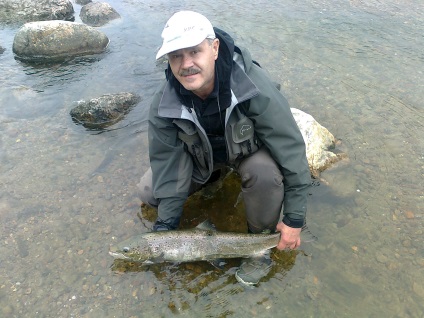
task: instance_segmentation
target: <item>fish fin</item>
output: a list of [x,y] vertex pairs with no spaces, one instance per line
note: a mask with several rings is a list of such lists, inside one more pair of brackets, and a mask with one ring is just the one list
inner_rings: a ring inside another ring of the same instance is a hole
[[154,257],[147,261],[151,263],[149,264],[157,263],[161,263],[165,261],[164,257],[164,253],[163,252],[157,256]]
[[227,264],[224,259],[214,259],[209,261],[211,265],[212,265],[216,268],[220,270],[223,270],[225,265]]
[[311,232],[306,224],[302,227],[301,232],[301,241],[306,242],[314,242],[318,240],[318,238],[313,234]]
[[212,223],[208,220],[208,219],[197,225],[195,229],[199,230],[208,231],[216,231],[216,229]]

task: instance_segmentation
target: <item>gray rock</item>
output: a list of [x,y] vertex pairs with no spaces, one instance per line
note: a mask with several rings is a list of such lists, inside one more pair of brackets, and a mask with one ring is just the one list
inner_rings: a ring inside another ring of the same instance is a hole
[[10,23],[34,21],[57,20],[72,20],[74,17],[74,11],[72,3],[68,0],[0,0],[0,22]]
[[0,48],[0,54],[2,54],[5,50],[1,45]]
[[322,126],[310,115],[302,111],[295,108],[291,108],[292,113],[305,141],[307,158],[312,175],[316,177],[318,176],[320,172],[326,169],[331,165],[347,156],[344,154],[337,154],[329,150],[335,147],[335,138],[326,128]]
[[18,59],[29,61],[45,61],[61,59],[82,55],[86,55],[100,53],[104,51],[110,41],[105,34],[89,26],[79,23],[55,20],[56,21],[43,21],[26,23],[16,33],[13,44],[13,51]]
[[85,5],[93,1],[91,0],[75,0],[75,4],[76,3],[80,5]]
[[102,129],[118,122],[141,100],[140,96],[132,93],[119,93],[115,94],[108,94],[86,101],[83,100],[76,102],[76,106],[69,112],[73,120],[87,128],[92,129]]
[[94,2],[88,3],[90,4],[85,5],[81,8],[80,17],[83,22],[91,26],[97,26],[95,27],[101,26],[106,24],[110,21],[121,17],[116,10],[111,7],[108,3]]

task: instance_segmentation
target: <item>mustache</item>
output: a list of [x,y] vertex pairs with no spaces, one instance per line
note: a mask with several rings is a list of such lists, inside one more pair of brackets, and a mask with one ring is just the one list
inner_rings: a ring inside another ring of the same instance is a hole
[[200,73],[201,70],[197,68],[191,67],[193,68],[185,69],[187,70],[183,70],[178,74],[181,76],[187,76],[196,74]]

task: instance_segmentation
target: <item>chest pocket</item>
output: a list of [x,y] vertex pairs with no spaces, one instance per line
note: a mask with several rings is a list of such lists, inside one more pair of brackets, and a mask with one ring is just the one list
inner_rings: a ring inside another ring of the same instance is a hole
[[231,133],[231,141],[230,148],[232,153],[229,157],[234,160],[242,157],[248,155],[257,151],[262,144],[256,136],[253,121],[246,116],[237,106],[234,111],[237,113],[237,120],[229,125]]

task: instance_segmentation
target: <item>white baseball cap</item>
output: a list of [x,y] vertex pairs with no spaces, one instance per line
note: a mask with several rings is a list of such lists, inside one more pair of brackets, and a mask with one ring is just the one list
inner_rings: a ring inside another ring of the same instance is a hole
[[179,11],[172,16],[167,22],[162,33],[163,43],[156,56],[156,60],[168,53],[184,48],[195,46],[199,44],[207,38],[211,39],[215,39],[215,34],[211,22],[204,16],[196,12],[190,11]]

